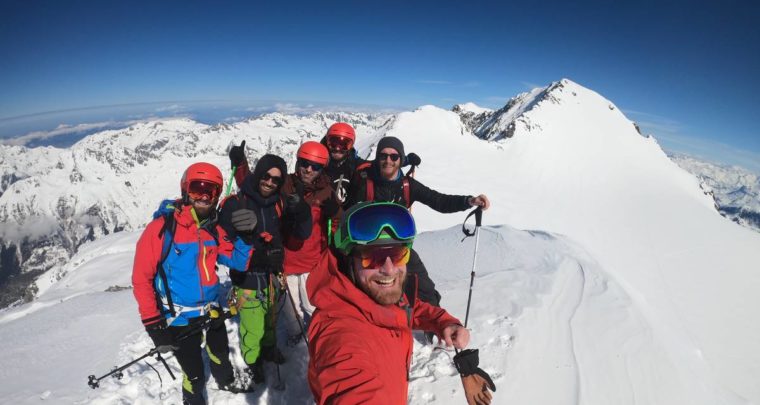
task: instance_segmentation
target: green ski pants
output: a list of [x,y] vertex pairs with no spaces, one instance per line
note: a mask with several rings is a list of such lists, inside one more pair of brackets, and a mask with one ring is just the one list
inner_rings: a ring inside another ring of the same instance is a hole
[[262,346],[273,346],[276,344],[275,335],[275,326],[272,312],[274,307],[268,298],[269,288],[265,288],[261,291],[257,290],[250,290],[234,287],[238,303],[240,324],[239,322],[240,346],[243,357],[246,364],[251,365],[257,361],[260,355]]

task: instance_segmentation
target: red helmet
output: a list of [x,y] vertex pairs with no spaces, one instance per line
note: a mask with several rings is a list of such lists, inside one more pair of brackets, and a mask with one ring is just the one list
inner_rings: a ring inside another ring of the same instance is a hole
[[297,158],[307,160],[311,162],[321,164],[322,166],[326,166],[329,160],[329,153],[326,147],[319,142],[311,141],[307,141],[300,146],[297,152]]
[[[182,194],[187,195],[189,187],[192,182],[199,182],[210,183],[218,187],[220,193],[223,185],[223,179],[221,171],[214,165],[206,162],[199,162],[191,165],[187,168],[183,175],[180,183]],[[218,197],[219,193],[215,196]]]
[[335,136],[347,138],[353,143],[355,140],[355,132],[354,128],[350,125],[342,122],[339,122],[332,125],[328,130],[326,136],[328,137]]

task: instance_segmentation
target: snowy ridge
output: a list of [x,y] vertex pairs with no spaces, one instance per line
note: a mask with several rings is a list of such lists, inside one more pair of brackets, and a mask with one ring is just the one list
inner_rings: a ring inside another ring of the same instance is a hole
[[669,157],[681,167],[699,178],[701,186],[705,191],[712,194],[715,199],[717,207],[721,214],[739,224],[760,232],[760,179],[757,174],[735,166],[721,165],[702,160],[691,156],[680,154],[674,154]]

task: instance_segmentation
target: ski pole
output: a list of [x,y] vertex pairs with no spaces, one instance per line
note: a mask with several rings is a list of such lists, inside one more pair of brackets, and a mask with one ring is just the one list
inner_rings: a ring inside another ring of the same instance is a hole
[[233,165],[232,168],[230,178],[228,182],[225,194],[225,198],[227,196],[229,196],[231,189],[232,183],[235,177],[237,166]]
[[[462,226],[463,233],[466,235],[464,239],[471,236],[475,235],[475,245],[473,257],[473,262],[470,277],[470,281],[465,320],[464,325],[465,329],[467,327],[471,303],[472,293],[476,271],[476,264],[479,240],[479,228],[481,227],[482,219],[482,207],[478,207],[469,213]],[[475,215],[475,230],[471,232],[466,229],[465,225],[467,221],[472,215]]]
[[[123,371],[138,362],[148,357],[155,355],[157,360],[162,363],[172,378],[177,379],[156,347],[145,354],[133,360],[122,366],[116,367],[108,373],[100,377],[93,375],[88,376],[88,384],[92,389],[99,388],[99,382],[107,377],[112,376],[119,380],[123,377]],[[231,311],[224,311],[220,314],[217,310],[212,310],[203,321],[179,335],[175,340],[175,342],[181,341],[208,328],[215,322],[223,321],[232,317]],[[148,365],[155,370],[149,363]]]
[[154,348],[145,354],[137,358],[122,366],[115,368],[108,373],[100,377],[93,375],[88,376],[88,384],[92,389],[99,388],[99,382],[107,377],[112,376],[117,379],[121,379],[123,376],[123,371],[138,362],[148,357],[155,355],[157,360],[161,361],[172,378],[173,379],[177,379],[174,375],[165,360],[161,355],[157,348]]
[[302,337],[308,347],[308,339],[305,332],[303,320],[299,314],[290,290],[289,289],[286,277],[284,274],[281,280],[286,290],[286,294],[287,294],[296,318],[298,322]]

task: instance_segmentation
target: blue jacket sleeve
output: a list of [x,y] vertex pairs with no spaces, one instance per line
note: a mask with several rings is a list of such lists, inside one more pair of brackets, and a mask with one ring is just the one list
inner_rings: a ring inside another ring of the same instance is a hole
[[216,226],[219,233],[219,253],[217,258],[217,262],[235,271],[244,272],[249,266],[253,250],[251,245],[246,244],[241,238],[237,237],[232,241],[230,241],[230,237],[221,226]]

